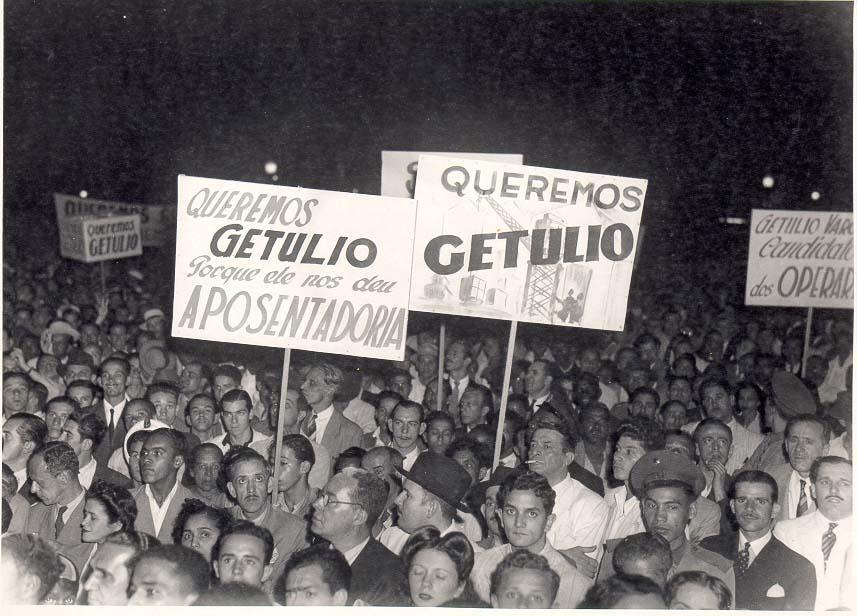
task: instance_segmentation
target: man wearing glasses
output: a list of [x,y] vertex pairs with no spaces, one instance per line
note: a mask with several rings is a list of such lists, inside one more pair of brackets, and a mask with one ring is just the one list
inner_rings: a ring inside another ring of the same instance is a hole
[[371,536],[371,529],[386,505],[387,489],[386,482],[370,472],[362,469],[347,468],[332,477],[314,503],[310,529],[316,535],[326,540],[345,557],[352,570],[351,591],[349,595],[349,604],[359,599],[363,604],[371,606],[403,606],[408,604],[409,592],[401,561],[391,552]]
[[226,434],[211,438],[205,442],[217,445],[225,454],[234,446],[251,446],[267,439],[267,436],[252,429],[251,425],[252,401],[246,390],[234,389],[224,394],[221,400],[221,417]]

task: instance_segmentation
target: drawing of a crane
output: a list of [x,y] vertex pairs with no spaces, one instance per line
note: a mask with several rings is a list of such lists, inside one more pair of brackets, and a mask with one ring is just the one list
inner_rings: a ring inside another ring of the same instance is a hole
[[[555,313],[553,309],[554,299],[561,277],[562,265],[534,265],[529,258],[523,296],[522,312],[530,317],[536,317],[553,322]],[[502,220],[513,231],[527,230],[511,214],[489,195],[481,193],[475,205],[478,210],[483,199]],[[543,217],[536,221],[535,227],[539,229],[560,228],[564,227],[564,220],[550,216],[546,213]],[[529,235],[520,241],[531,254],[531,240]]]

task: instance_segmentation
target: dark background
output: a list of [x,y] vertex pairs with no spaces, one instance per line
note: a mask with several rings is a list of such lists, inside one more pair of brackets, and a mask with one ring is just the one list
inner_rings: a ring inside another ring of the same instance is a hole
[[[724,248],[711,237],[733,241],[732,257],[745,255],[747,226],[728,228],[717,222],[722,215],[747,216],[751,208],[852,210],[852,3],[630,3],[373,1],[139,2],[116,0],[46,2],[12,0],[5,2],[4,147],[4,214],[6,246],[29,250],[28,233],[44,240],[53,233],[53,191],[141,203],[175,203],[177,173],[266,182],[263,166],[268,159],[279,163],[279,184],[378,194],[381,149],[399,149],[523,153],[526,164],[649,179],[643,218],[646,229],[641,266],[691,261]],[[760,180],[770,172],[776,187],[765,191]]]

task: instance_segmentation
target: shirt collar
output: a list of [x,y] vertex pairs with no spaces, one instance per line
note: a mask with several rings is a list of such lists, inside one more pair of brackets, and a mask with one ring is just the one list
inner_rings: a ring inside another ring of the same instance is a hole
[[153,503],[155,507],[162,508],[168,506],[171,501],[175,495],[177,491],[179,484],[178,477],[175,482],[173,487],[164,500],[162,505],[159,506],[152,493],[150,485],[148,484],[145,485],[145,493],[150,502]]
[[328,419],[332,413],[334,408],[332,404],[328,406],[328,407],[321,411],[316,413],[317,419]]
[[82,489],[74,499],[65,505],[67,507],[66,512],[66,516],[71,515],[71,513],[78,505],[83,499],[85,495],[85,490]]
[[[750,547],[754,555],[758,556],[761,551],[768,543],[772,537],[772,529],[769,529],[767,533],[763,536],[750,542]],[[741,530],[739,530],[739,551],[743,549],[745,543],[748,541]]]
[[343,557],[344,556],[349,565],[352,565],[364,548],[368,543],[371,536],[370,534],[364,541],[357,545],[353,547],[349,550],[343,553]]

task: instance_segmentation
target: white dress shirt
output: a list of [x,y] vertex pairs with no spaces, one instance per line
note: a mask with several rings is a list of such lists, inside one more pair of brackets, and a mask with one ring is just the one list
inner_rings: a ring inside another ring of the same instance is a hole
[[[66,509],[63,514],[63,522],[64,524],[68,522],[72,514],[78,505],[83,501],[85,494],[85,490],[81,490],[77,496],[71,501],[66,505]],[[59,506],[56,506],[57,514],[59,510]]]
[[789,482],[789,504],[788,519],[793,519],[797,517],[797,509],[800,497],[800,481],[803,479],[805,483],[804,488],[804,492],[806,496],[808,507],[807,514],[816,510],[816,504],[810,493],[810,481],[809,477],[805,478],[801,478],[799,474],[796,470],[792,470]]
[[95,459],[91,458],[89,463],[79,469],[78,477],[80,484],[86,489],[90,489],[96,469],[97,463]]
[[403,456],[402,466],[404,470],[409,471],[419,456],[421,452],[419,447],[415,446],[407,455]]
[[[764,547],[766,546],[773,536],[772,530],[769,530],[767,534],[750,542],[748,567],[754,561]],[[739,529],[738,540],[738,548],[739,554],[743,549],[748,540]]]
[[563,550],[579,546],[596,546],[596,550],[588,554],[599,561],[603,552],[603,539],[606,529],[610,512],[603,498],[568,475],[560,482],[553,486],[556,496],[554,510],[555,520],[547,534],[548,541],[556,550]]
[[168,509],[172,501],[176,494],[179,483],[177,479],[172,489],[164,500],[161,506],[158,505],[152,493],[149,484],[145,488],[145,494],[148,499],[156,537],[159,533]]
[[633,534],[644,532],[645,528],[640,511],[639,500],[633,495],[626,499],[628,493],[625,484],[617,487],[608,489],[604,498],[609,510],[609,515],[604,538],[605,542],[614,539],[620,539]]
[[104,419],[109,429],[110,419],[111,419],[110,414],[111,408],[113,411],[113,423],[114,429],[116,428],[128,401],[130,400],[126,393],[124,399],[114,406],[112,405],[105,399],[103,401],[104,410],[105,414]]
[[327,426],[334,410],[333,404],[332,404],[322,411],[316,414],[316,431],[311,440],[319,444],[321,443]]

